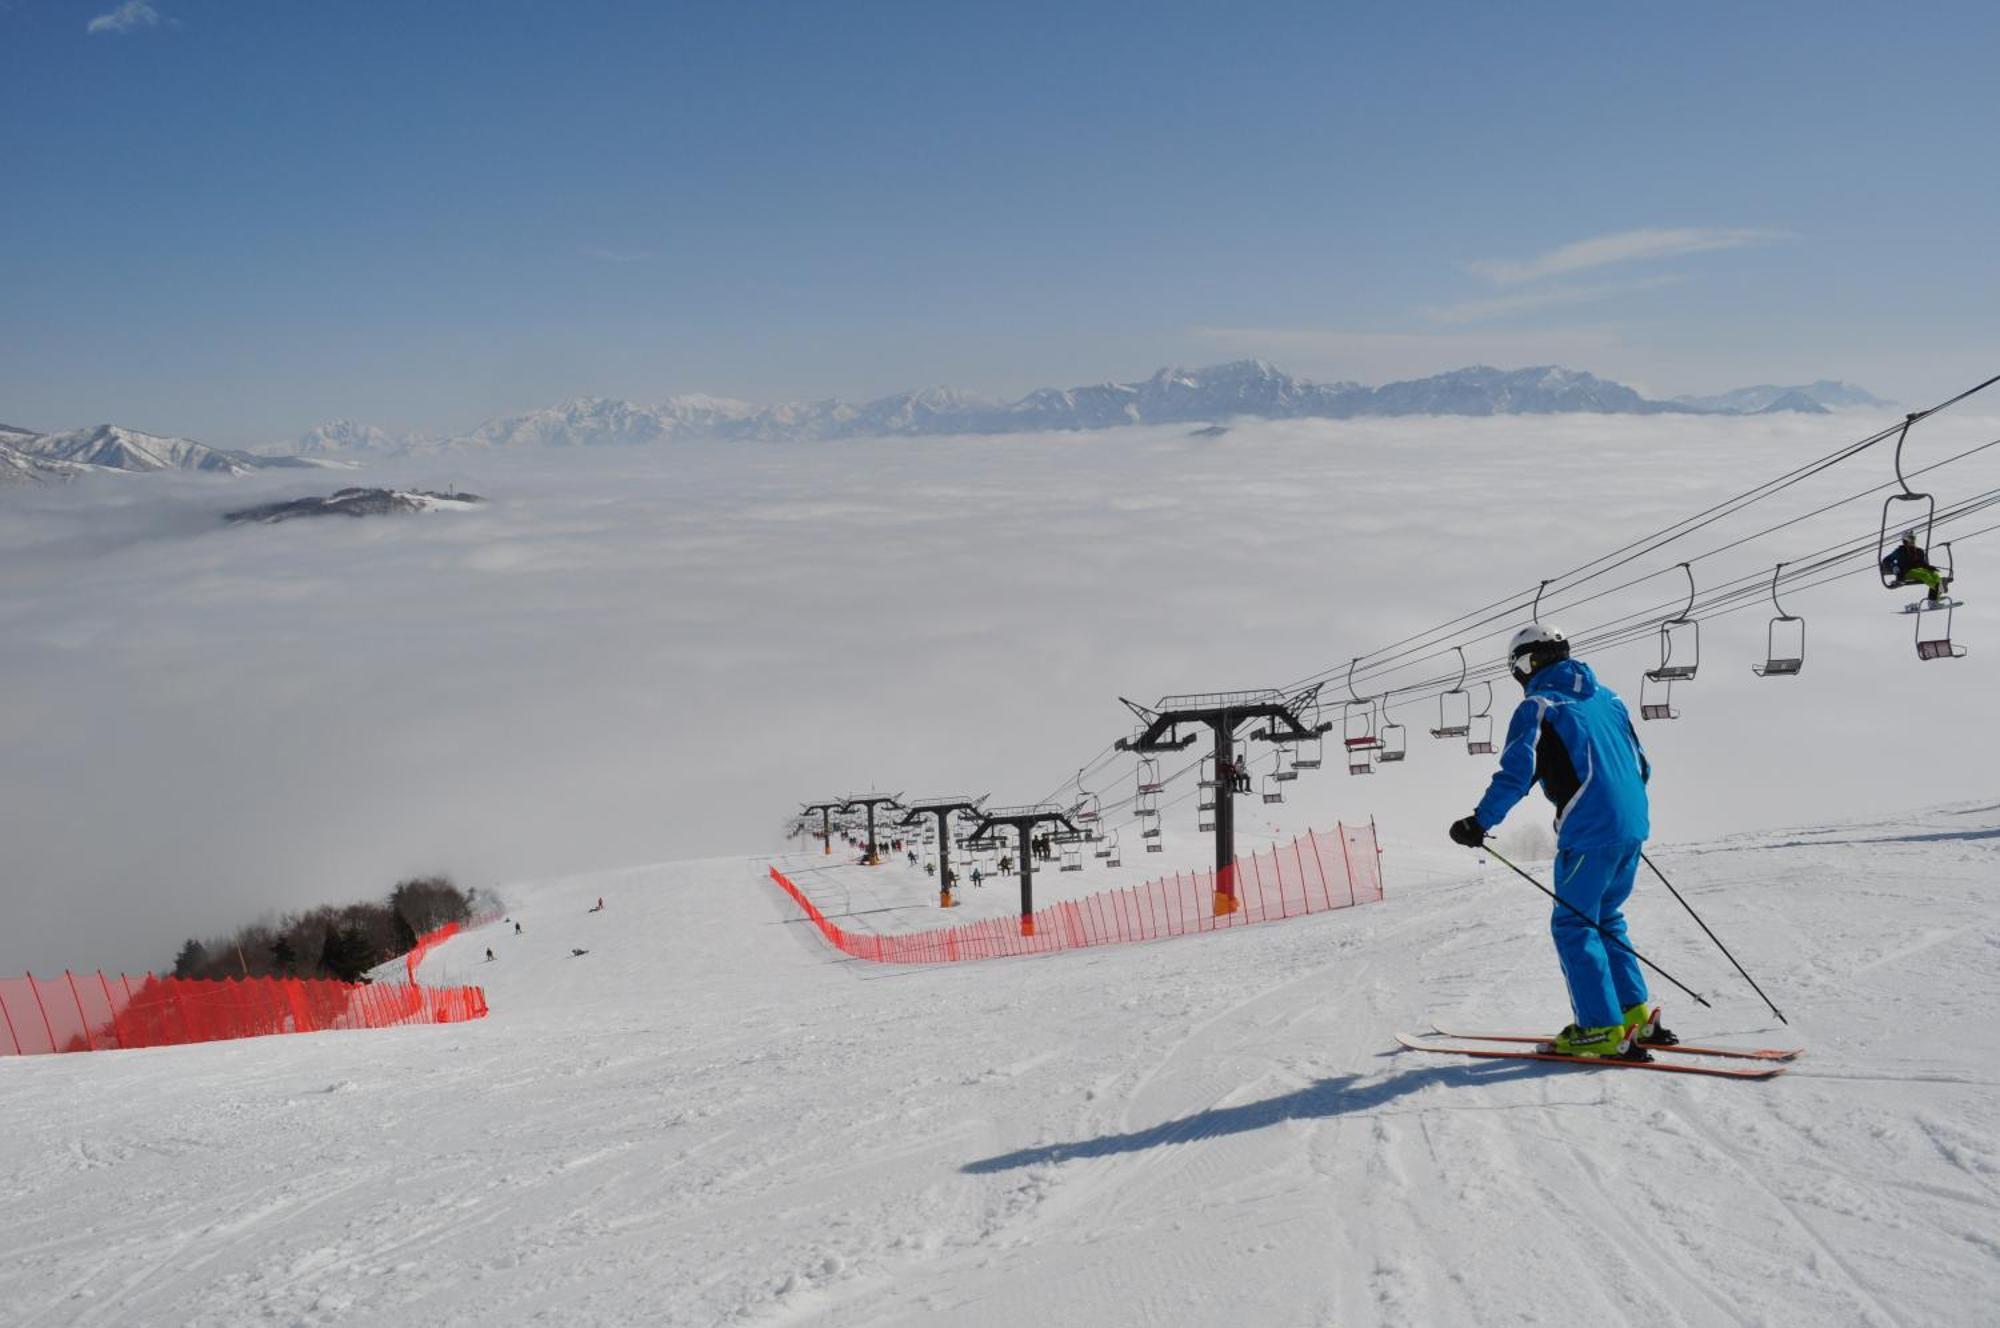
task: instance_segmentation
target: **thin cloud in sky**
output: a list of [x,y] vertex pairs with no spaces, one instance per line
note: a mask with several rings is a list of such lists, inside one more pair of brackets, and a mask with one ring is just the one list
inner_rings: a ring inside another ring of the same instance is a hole
[[123,34],[160,25],[163,17],[145,0],[128,0],[113,10],[91,19],[86,28],[87,34]]
[[1567,274],[1622,263],[1725,250],[1790,238],[1787,231],[1747,228],[1643,228],[1576,241],[1527,260],[1481,260],[1468,263],[1466,268],[1502,286],[1518,285]]
[[1422,309],[1423,316],[1434,322],[1453,325],[1481,322],[1548,308],[1594,302],[1677,284],[1686,279],[1677,275],[1664,275],[1637,281],[1552,287]]

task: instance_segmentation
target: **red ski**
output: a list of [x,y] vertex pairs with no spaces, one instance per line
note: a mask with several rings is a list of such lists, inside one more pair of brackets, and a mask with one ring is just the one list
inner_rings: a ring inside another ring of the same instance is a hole
[[[1676,1055],[1693,1055],[1735,1059],[1788,1062],[1804,1054],[1804,1048],[1727,1048],[1702,1045],[1675,1044],[1662,1046],[1649,1044],[1646,1048],[1649,1052]],[[1448,1030],[1434,1026],[1432,1035],[1462,1041],[1514,1043],[1540,1043],[1548,1041],[1547,1036],[1481,1033]]]
[[1489,1046],[1444,1045],[1405,1033],[1397,1033],[1396,1038],[1404,1048],[1415,1051],[1475,1058],[1548,1061],[1597,1068],[1649,1071],[1756,1080],[1771,1079],[1783,1073],[1788,1066],[1781,1063],[1769,1063],[1751,1067],[1739,1067],[1678,1061],[1642,1061],[1570,1056],[1549,1052],[1507,1049]]

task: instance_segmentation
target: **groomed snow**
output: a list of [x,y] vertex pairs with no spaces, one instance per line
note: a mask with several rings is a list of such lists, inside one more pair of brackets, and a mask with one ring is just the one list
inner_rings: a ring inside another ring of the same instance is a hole
[[[1794,1021],[1781,1030],[1662,890],[1644,883],[1634,909],[1636,942],[1716,1002],[1712,1013],[1666,997],[1683,1035],[1811,1048],[1788,1077],[1757,1085],[1533,1064],[1466,1063],[1393,1052],[1392,1032],[1439,1021],[1547,1030],[1564,1016],[1541,900],[1516,880],[1450,849],[1390,851],[1383,904],[1202,938],[934,969],[880,968],[834,955],[765,880],[763,858],[687,862],[507,887],[513,920],[448,942],[425,963],[426,979],[483,981],[495,1013],[478,1025],[269,1039],[182,1049],[0,1061],[0,1298],[10,1324],[1409,1324],[1978,1324],[2000,1296],[2000,1041],[1988,1016],[2000,994],[1999,805],[1970,806],[1660,849],[1659,860]],[[934,919],[920,873],[875,870],[872,905]]]

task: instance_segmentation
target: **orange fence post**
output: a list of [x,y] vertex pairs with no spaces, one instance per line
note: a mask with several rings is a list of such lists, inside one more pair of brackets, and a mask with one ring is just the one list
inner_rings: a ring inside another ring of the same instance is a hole
[[6,1027],[16,1055],[23,1054],[11,1015],[7,1010],[4,999],[4,989],[0,987],[0,1017],[4,1017]]
[[45,1028],[45,1032],[49,1040],[50,1052],[56,1052],[61,1049],[56,1042],[52,1027],[38,985],[30,972],[27,976],[27,982],[31,993],[34,997]]
[[96,1051],[94,1040],[91,1033],[89,1019],[83,1008],[77,989],[73,973],[65,968],[65,977],[78,1013],[80,1023],[82,1027],[87,1050]]
[[1355,884],[1352,860],[1348,848],[1347,837],[1343,823],[1337,822],[1337,832],[1340,838],[1348,881],[1350,898],[1349,903],[1351,907],[1356,902],[1355,891]]

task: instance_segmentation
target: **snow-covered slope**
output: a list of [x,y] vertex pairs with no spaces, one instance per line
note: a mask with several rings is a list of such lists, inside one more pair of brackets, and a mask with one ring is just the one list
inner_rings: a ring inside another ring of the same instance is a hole
[[[1522,884],[1451,849],[1390,850],[1385,904],[1215,936],[942,969],[886,970],[833,955],[764,880],[761,858],[681,863],[508,888],[513,920],[448,942],[424,966],[428,980],[483,982],[495,1013],[479,1025],[276,1039],[132,1053],[0,1061],[0,1302],[22,1324],[1124,1324],[1975,1324],[2000,1294],[2000,1115],[1991,1009],[2000,992],[1999,806],[1983,805],[1659,850],[1660,862],[1793,1020],[1780,1029],[1662,889],[1641,884],[1634,940],[1715,1002],[1711,1012],[1665,996],[1683,1035],[1811,1047],[1786,1078],[1758,1085],[1533,1064],[1464,1063],[1394,1051],[1391,1033],[1429,1020],[1546,1030],[1565,1017],[1542,901]],[[787,863],[827,895],[867,893],[882,925],[924,925],[937,915],[917,873],[836,867],[811,854]]]
[[0,487],[71,479],[81,475],[100,471],[99,467],[38,455],[36,446],[44,436],[15,426],[0,424]]
[[479,495],[455,492],[445,493],[423,490],[397,490],[363,487],[348,487],[327,495],[285,500],[224,513],[224,520],[234,524],[256,523],[273,524],[301,518],[328,516],[356,517],[442,511],[467,511],[485,502]]
[[259,466],[258,460],[242,454],[217,450],[189,439],[154,435],[106,423],[96,427],[40,436],[18,445],[18,449],[41,459],[71,462],[118,470],[141,472],[176,470],[209,472],[235,476],[248,474]]

